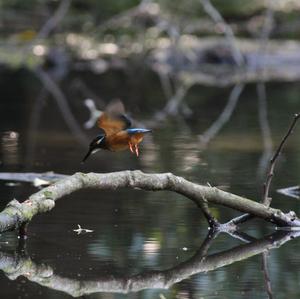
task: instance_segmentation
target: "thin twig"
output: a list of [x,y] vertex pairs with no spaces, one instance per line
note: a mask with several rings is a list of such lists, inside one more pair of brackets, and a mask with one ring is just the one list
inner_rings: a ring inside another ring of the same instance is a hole
[[214,230],[220,227],[220,223],[218,221],[213,215],[209,209],[208,205],[207,200],[206,200],[204,195],[202,195],[203,202],[197,202],[198,207],[201,208],[202,211],[209,225],[209,227],[213,229]]
[[[294,118],[287,132],[280,143],[274,155],[270,161],[270,165],[265,185],[264,184],[264,189],[262,203],[263,204],[268,207],[270,206],[272,200],[269,196],[269,191],[271,183],[274,173],[274,169],[278,158],[281,153],[283,147],[288,138],[292,133],[295,126],[300,116],[300,113],[296,113],[298,114],[295,114]],[[237,217],[229,221],[236,225],[241,224],[249,220],[254,218],[254,216],[250,214],[244,214],[242,215]]]
[[269,196],[269,191],[272,179],[274,175],[274,171],[278,158],[282,151],[282,149],[288,138],[292,133],[295,126],[300,116],[300,113],[296,113],[298,114],[295,114],[294,118],[287,132],[278,147],[274,155],[270,161],[270,165],[265,185],[264,186],[263,201],[261,202],[267,206],[270,206],[272,200]]

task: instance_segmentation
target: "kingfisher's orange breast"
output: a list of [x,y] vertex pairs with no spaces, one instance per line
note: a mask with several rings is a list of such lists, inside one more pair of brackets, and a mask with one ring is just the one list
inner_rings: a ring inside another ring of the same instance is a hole
[[130,135],[125,131],[121,131],[117,133],[106,137],[106,144],[107,148],[111,151],[118,151],[125,150],[129,148],[129,142],[133,145],[140,143],[143,139],[143,135],[142,133],[138,133]]
[[120,131],[122,132],[119,132],[110,136],[107,136],[106,141],[107,148],[112,151],[119,151],[127,149],[129,147],[128,143],[129,144],[130,137],[129,136],[125,131]]

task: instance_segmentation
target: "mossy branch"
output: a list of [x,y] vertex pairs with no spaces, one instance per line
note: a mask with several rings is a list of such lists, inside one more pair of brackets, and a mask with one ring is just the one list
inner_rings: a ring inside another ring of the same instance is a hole
[[275,224],[279,226],[300,226],[300,220],[294,212],[285,213],[280,210],[271,208],[255,201],[227,192],[223,191],[215,187],[204,186],[193,183],[183,178],[170,173],[152,174],[148,174],[138,171],[125,171],[109,173],[90,173],[86,174],[82,173],[77,173],[66,178],[58,181],[36,193],[32,195],[25,201],[22,204],[15,200],[11,201],[0,214],[0,232],[17,229],[26,223],[30,222],[33,217],[38,214],[49,211],[54,208],[56,200],[81,189],[115,190],[121,188],[125,188],[140,189],[150,191],[156,191],[165,190],[175,192],[182,195],[196,203],[199,208],[204,204],[211,203],[231,208],[241,212],[247,213]]

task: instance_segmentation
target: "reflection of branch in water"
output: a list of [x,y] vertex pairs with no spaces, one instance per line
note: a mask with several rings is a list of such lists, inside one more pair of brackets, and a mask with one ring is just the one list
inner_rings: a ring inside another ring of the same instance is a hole
[[179,107],[181,104],[189,89],[189,87],[181,84],[176,90],[174,94],[169,100],[161,111],[155,114],[154,118],[154,122],[153,124],[164,121],[168,116],[173,115],[177,115]]
[[46,90],[52,95],[58,106],[65,120],[65,121],[69,128],[77,138],[80,143],[84,145],[85,145],[89,142],[88,141],[85,135],[82,131],[78,123],[69,107],[68,102],[65,96],[59,87],[56,83],[48,74],[48,73],[39,68],[35,69],[35,73],[38,78],[43,84]]
[[234,87],[231,92],[227,103],[224,109],[218,118],[204,133],[199,136],[200,142],[204,145],[206,145],[211,139],[215,137],[222,128],[229,120],[236,106],[242,92],[244,88],[244,84],[239,84],[235,86]]
[[270,276],[268,268],[268,252],[263,252],[262,255],[262,264],[264,275],[264,277],[266,289],[269,299],[273,299],[274,298],[273,295],[271,284]]
[[240,232],[236,230],[237,231],[228,231],[224,232],[226,233],[233,237],[234,238],[246,243],[248,243],[256,241],[257,239],[248,235],[248,234],[241,232]]
[[36,136],[40,121],[42,112],[43,105],[45,101],[46,95],[49,93],[43,88],[40,92],[38,96],[36,97],[30,116],[28,134],[28,140],[26,143],[26,153],[25,164],[27,168],[31,168],[33,161],[33,157],[35,156],[36,140]]
[[73,90],[77,95],[79,91],[80,96],[84,98],[89,98],[94,99],[97,103],[97,104],[102,106],[103,108],[106,104],[105,101],[95,92],[92,90],[90,88],[81,78],[76,78],[71,81],[70,86],[71,90]]
[[172,96],[172,87],[170,78],[168,73],[163,72],[161,71],[157,71],[157,73],[159,77],[163,93],[164,93],[166,99],[170,99]]
[[[268,122],[267,107],[267,100],[265,82],[261,82],[257,84],[258,105],[259,121],[260,126],[262,134],[264,150],[259,162],[258,171],[258,176],[261,177],[265,174],[267,167],[268,162],[271,157],[272,153],[272,147],[273,147],[270,127]],[[273,25],[274,12],[270,4],[272,3],[268,0],[268,7],[265,16],[264,24],[261,33],[260,37],[260,41],[261,45],[258,49],[256,62],[254,67],[258,67],[257,59],[258,61],[258,56],[266,53],[268,42]],[[264,68],[259,71],[264,72]]]
[[32,173],[28,172],[24,173],[10,172],[0,172],[0,180],[16,181],[23,182],[34,182],[35,179],[39,179],[42,180],[47,181],[50,183],[52,183],[64,178],[68,177],[68,175],[60,174],[52,172],[38,173]]
[[259,83],[257,84],[258,106],[259,122],[261,130],[263,140],[263,144],[264,150],[259,162],[258,172],[258,176],[261,177],[266,174],[265,173],[270,159],[271,158],[273,145],[272,141],[271,132],[268,120],[266,92],[265,84],[263,83]]
[[210,271],[241,261],[271,249],[279,247],[294,238],[299,236],[299,232],[285,232],[281,231],[259,240],[218,253],[207,256],[207,252],[213,238],[213,236],[208,236],[194,256],[188,260],[178,265],[166,270],[159,271],[143,272],[133,276],[117,276],[112,273],[103,275],[97,279],[81,281],[73,279],[62,277],[54,273],[54,271],[50,266],[42,265],[38,265],[27,256],[18,256],[0,251],[0,269],[11,279],[16,279],[20,276],[24,276],[29,280],[38,284],[55,290],[59,290],[76,297],[99,292],[122,293],[136,292],[147,289],[166,289],[177,283],[186,279],[193,275]]

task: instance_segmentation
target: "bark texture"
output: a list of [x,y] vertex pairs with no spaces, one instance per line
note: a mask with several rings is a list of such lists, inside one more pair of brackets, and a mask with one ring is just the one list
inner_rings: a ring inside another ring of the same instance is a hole
[[237,195],[223,191],[215,187],[204,186],[193,183],[183,178],[170,173],[154,174],[147,174],[137,170],[135,171],[125,171],[101,174],[95,173],[78,173],[58,181],[36,193],[32,195],[24,202],[20,203],[16,200],[12,200],[0,214],[0,232],[16,229],[29,222],[37,214],[49,211],[55,207],[55,201],[78,190],[84,189],[113,190],[121,188],[129,188],[153,191],[167,190],[178,193],[195,202],[198,207],[208,203],[216,204],[231,208],[241,212],[247,213],[275,224],[279,226],[300,226],[300,220],[294,212],[285,213],[280,210],[268,207],[252,200]]

